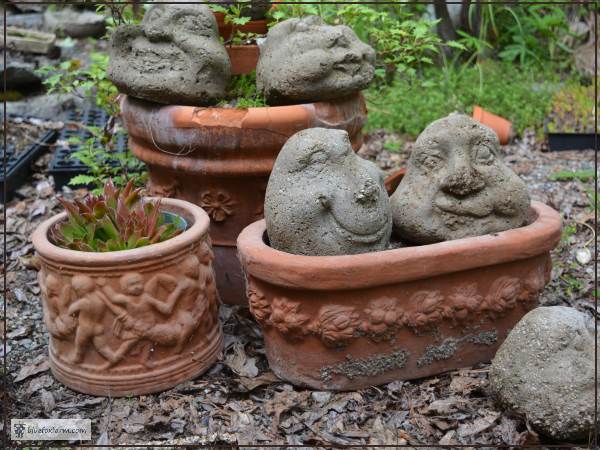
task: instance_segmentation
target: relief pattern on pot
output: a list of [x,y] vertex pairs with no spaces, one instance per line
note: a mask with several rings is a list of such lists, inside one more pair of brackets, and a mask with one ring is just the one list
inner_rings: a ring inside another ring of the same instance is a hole
[[406,326],[418,335],[424,332],[430,332],[442,322],[447,320],[453,326],[474,323],[482,319],[493,320],[507,313],[519,304],[526,309],[532,308],[545,283],[547,277],[545,268],[536,268],[530,272],[524,280],[514,277],[502,276],[493,281],[485,295],[482,294],[476,282],[469,282],[458,285],[445,296],[440,290],[423,290],[415,292],[406,303],[407,307],[401,307],[396,299],[388,297],[373,299],[365,307],[362,314],[353,306],[331,304],[321,307],[315,317],[302,312],[301,303],[278,296],[271,300],[259,290],[250,276],[248,294],[250,310],[258,322],[264,327],[274,327],[287,339],[297,339],[311,335],[318,337],[326,347],[344,347],[354,339],[364,336],[375,342],[393,339],[399,330]]
[[200,206],[205,210],[212,220],[217,222],[221,222],[225,220],[230,216],[234,214],[234,207],[237,203],[225,192],[221,191],[214,192],[206,191],[200,194]]
[[[147,274],[136,271],[123,272],[118,278],[80,274],[59,276],[42,269],[38,275],[43,295],[44,321],[52,338],[61,341],[61,347],[69,350],[65,353],[58,356],[70,364],[83,364],[86,369],[99,372],[119,365],[129,355],[134,356],[141,365],[148,368],[155,367],[151,357],[157,347],[170,349],[173,355],[181,355],[200,325],[210,329],[217,325],[218,300],[212,266],[212,250],[206,240],[201,246],[199,254],[191,254],[183,260],[176,275],[164,273]],[[101,356],[103,363],[98,364],[94,352]]]

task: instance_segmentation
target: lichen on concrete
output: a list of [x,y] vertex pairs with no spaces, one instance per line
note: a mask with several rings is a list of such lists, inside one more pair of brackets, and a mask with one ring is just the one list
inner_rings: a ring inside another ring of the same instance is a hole
[[410,355],[409,351],[402,349],[398,349],[391,353],[387,354],[380,354],[369,358],[359,359],[354,359],[352,355],[348,354],[345,361],[341,363],[329,366],[322,367],[320,373],[322,381],[330,381],[333,375],[342,375],[350,379],[357,377],[363,377],[380,375],[388,371],[403,368],[406,364]]
[[492,330],[490,331],[486,331],[476,334],[467,335],[460,338],[450,338],[446,339],[439,345],[435,346],[431,345],[427,347],[425,352],[417,361],[417,366],[422,367],[430,364],[436,361],[446,360],[451,358],[464,342],[479,345],[485,345],[490,346],[497,342],[498,338],[498,334],[497,330]]

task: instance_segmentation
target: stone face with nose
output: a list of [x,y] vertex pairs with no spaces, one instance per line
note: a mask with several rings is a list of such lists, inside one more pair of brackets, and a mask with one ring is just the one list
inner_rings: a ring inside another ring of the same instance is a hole
[[316,16],[308,16],[300,19],[289,19],[278,24],[269,30],[265,43],[261,46],[260,57],[257,67],[257,89],[263,93],[270,104],[277,104],[287,102],[309,102],[339,98],[355,93],[367,87],[374,77],[375,52],[371,47],[361,41],[351,29],[344,25],[332,26],[325,24],[321,18]]
[[107,72],[109,77],[120,91],[134,97],[160,103],[202,106],[214,104],[224,97],[231,74],[230,61],[226,50],[219,40],[216,20],[213,13],[206,5],[192,4],[172,4],[156,3],[146,13],[140,25],[124,25],[117,28],[111,38],[109,66]]
[[402,240],[414,244],[426,244],[502,231],[525,225],[530,202],[526,187],[522,180],[502,162],[497,137],[492,131],[465,115],[454,113],[429,125],[418,138],[409,161],[406,175],[391,198],[395,234]]
[[333,129],[313,128],[298,132],[289,139],[279,154],[270,177],[265,196],[265,217],[270,244],[273,248],[290,253],[306,255],[337,255],[361,253],[385,249],[389,245],[392,223],[389,200],[384,187],[382,174],[375,165],[359,157],[353,152],[347,132]]

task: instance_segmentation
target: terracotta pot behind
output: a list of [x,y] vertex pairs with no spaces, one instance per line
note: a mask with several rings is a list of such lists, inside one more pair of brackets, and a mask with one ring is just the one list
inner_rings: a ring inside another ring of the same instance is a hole
[[259,35],[265,35],[268,31],[268,20],[262,19],[252,20],[243,25],[234,27],[232,24],[228,24],[224,23],[225,13],[215,12],[214,13],[217,23],[220,36],[227,41],[232,37],[234,30],[238,30],[244,33],[253,33]]
[[218,287],[222,300],[227,303],[246,304],[244,278],[237,258],[236,241],[238,235],[245,226],[263,217],[264,194],[272,167],[281,148],[290,136],[303,129],[314,127],[338,128],[348,131],[355,150],[362,144],[362,128],[366,120],[366,109],[363,96],[359,94],[335,101],[286,106],[242,109],[226,108],[207,108],[183,106],[163,106],[123,96],[121,103],[121,114],[129,134],[129,145],[134,155],[146,163],[149,171],[149,190],[153,195],[180,198],[201,206],[211,217],[211,234],[216,256],[215,265]]
[[64,212],[41,224],[32,236],[33,244],[41,260],[41,269],[38,278],[42,291],[45,323],[50,334],[49,353],[51,369],[56,379],[75,390],[93,395],[114,396],[138,395],[165,390],[202,373],[210,367],[221,351],[222,335],[218,317],[218,300],[212,261],[213,257],[208,233],[209,217],[197,206],[178,200],[164,199],[161,209],[180,215],[188,222],[188,229],[181,234],[164,242],[132,250],[102,253],[80,252],[57,247],[48,240],[48,229],[67,218]]
[[266,230],[264,220],[251,224],[243,230],[238,239],[239,255],[248,278],[248,293],[251,312],[262,327],[270,367],[279,377],[292,383],[317,389],[352,390],[393,381],[419,378],[491,360],[510,330],[524,314],[536,305],[538,296],[550,277],[551,263],[549,252],[559,241],[561,224],[559,214],[547,206],[533,202],[531,225],[499,233],[428,245],[355,255],[335,256],[299,256],[278,251],[266,245]]
[[232,75],[236,75],[249,74],[256,69],[259,57],[259,47],[256,45],[227,45],[226,49],[230,58]]
[[497,134],[500,144],[505,145],[508,143],[512,135],[512,122],[502,117],[485,110],[479,106],[473,106],[473,119],[490,128]]

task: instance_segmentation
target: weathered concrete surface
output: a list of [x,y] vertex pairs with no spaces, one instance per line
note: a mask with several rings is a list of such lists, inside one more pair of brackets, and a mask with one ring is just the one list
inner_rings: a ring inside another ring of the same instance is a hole
[[199,4],[155,4],[145,15],[141,26],[127,25],[119,27],[112,36],[108,72],[109,77],[121,91],[134,97],[165,104],[202,105],[214,104],[224,96],[231,75],[230,62],[226,50],[219,40],[215,16],[208,6]]
[[426,244],[497,232],[522,226],[526,222],[530,200],[525,183],[502,162],[497,137],[493,131],[463,114],[454,113],[430,124],[419,136],[410,157],[406,174],[391,199],[394,222],[394,232],[401,240],[414,244]]
[[383,183],[382,173],[375,165],[357,156],[353,151],[346,131],[321,128],[312,128],[298,132],[287,141],[276,160],[266,191],[265,202],[265,216],[271,247],[290,253],[308,255],[337,255],[361,253],[383,249],[388,245],[391,232],[391,216],[388,199]]
[[553,306],[538,308],[528,313],[514,328],[498,351],[493,361],[490,373],[491,389],[501,404],[526,417],[537,432],[557,440],[570,441],[580,440],[587,442],[592,433],[594,417],[594,323],[591,317],[571,307]]
[[366,88],[373,79],[375,52],[371,47],[359,40],[353,30],[343,25],[334,26],[326,25],[320,17],[310,16],[300,19],[289,19],[278,24],[269,30],[266,40],[261,47],[260,58],[257,67],[257,87],[271,104],[279,104],[289,102],[328,100],[345,96]]

